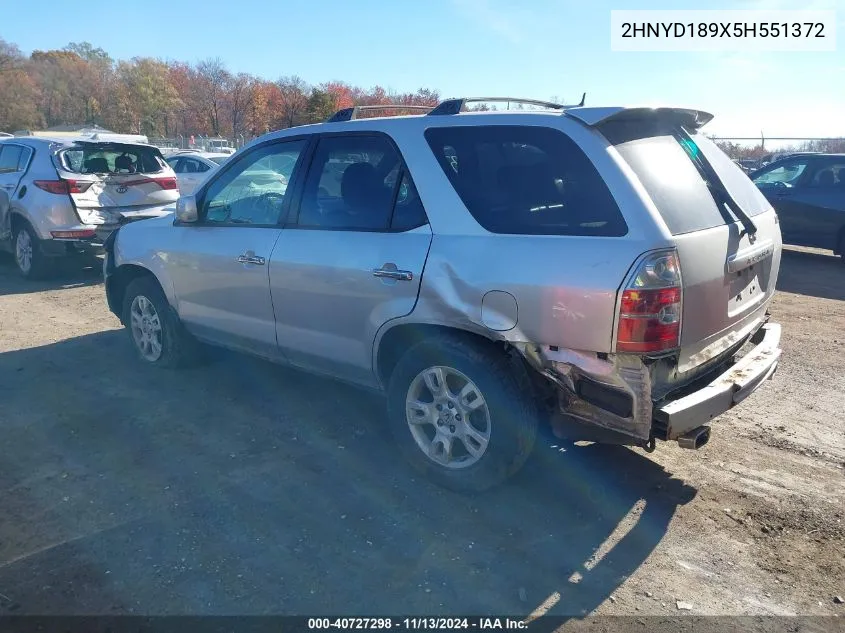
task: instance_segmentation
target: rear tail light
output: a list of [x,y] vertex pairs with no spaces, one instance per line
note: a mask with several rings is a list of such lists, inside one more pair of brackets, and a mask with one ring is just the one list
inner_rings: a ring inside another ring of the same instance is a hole
[[617,331],[616,350],[620,352],[630,352],[639,353],[658,352],[678,347],[680,342],[682,288],[679,259],[674,251],[665,251],[649,255],[640,264],[633,278],[623,291]]
[[63,195],[61,194],[83,193],[88,190],[93,183],[89,181],[80,181],[68,179],[61,179],[57,180],[34,180],[35,186],[49,193]]
[[174,177],[165,177],[163,178],[141,178],[121,183],[124,186],[133,186],[145,184],[155,184],[164,190],[177,190],[177,179]]

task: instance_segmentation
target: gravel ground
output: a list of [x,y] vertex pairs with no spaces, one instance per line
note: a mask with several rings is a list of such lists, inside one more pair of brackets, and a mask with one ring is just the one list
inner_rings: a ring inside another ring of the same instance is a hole
[[180,372],[155,371],[135,362],[125,334],[107,309],[97,269],[38,284],[17,279],[7,257],[0,264],[0,614],[499,614],[526,615],[540,608],[551,614],[844,614],[833,598],[845,594],[845,420],[845,266],[824,251],[785,251],[773,313],[784,328],[782,365],[771,382],[716,423],[710,444],[696,453],[661,444],[654,454],[620,447],[561,445],[545,437],[527,467],[507,486],[470,500],[414,477],[390,446],[380,399],[356,389],[223,351],[207,366]]

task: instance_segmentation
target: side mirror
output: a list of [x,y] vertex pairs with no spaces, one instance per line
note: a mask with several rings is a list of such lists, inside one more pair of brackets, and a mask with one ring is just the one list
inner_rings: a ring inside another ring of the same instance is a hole
[[176,221],[180,223],[196,223],[198,220],[198,212],[196,198],[191,195],[186,196],[180,196],[177,202],[175,216]]

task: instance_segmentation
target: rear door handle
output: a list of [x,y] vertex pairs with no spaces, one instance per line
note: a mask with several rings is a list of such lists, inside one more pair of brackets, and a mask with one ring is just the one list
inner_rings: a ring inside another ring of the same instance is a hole
[[256,256],[253,251],[248,251],[243,254],[238,256],[236,259],[237,262],[242,264],[265,265],[266,261],[264,257]]
[[375,277],[407,281],[413,281],[413,274],[411,271],[398,269],[395,264],[386,264],[379,268],[373,269],[372,273]]

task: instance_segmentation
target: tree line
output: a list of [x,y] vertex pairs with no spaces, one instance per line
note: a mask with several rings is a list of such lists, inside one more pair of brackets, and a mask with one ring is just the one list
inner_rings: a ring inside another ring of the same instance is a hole
[[68,124],[95,124],[115,132],[144,134],[151,137],[201,135],[236,137],[253,137],[271,130],[322,121],[339,109],[356,105],[435,105],[439,100],[438,92],[423,88],[412,93],[390,94],[380,86],[364,89],[339,81],[311,85],[296,75],[283,76],[273,82],[245,73],[231,73],[219,58],[207,59],[194,64],[143,57],[122,61],[112,59],[107,52],[86,42],[72,43],[59,50],[35,51],[27,57],[16,45],[0,38],[0,131],[33,130]]

